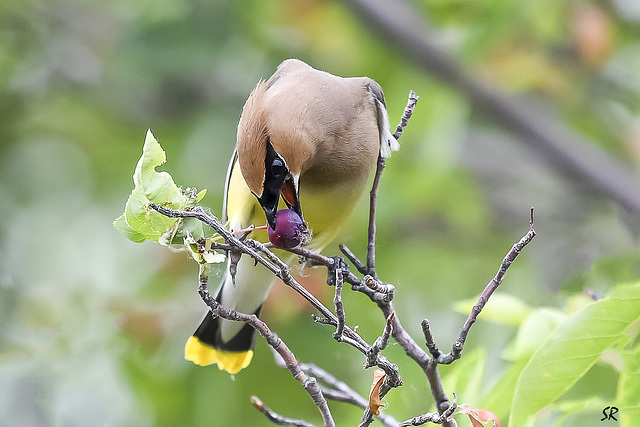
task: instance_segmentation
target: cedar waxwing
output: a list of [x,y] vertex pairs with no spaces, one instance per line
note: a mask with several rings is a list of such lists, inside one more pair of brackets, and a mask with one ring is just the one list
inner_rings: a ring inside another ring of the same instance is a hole
[[[288,206],[306,221],[312,237],[305,247],[318,252],[334,239],[363,192],[380,154],[386,158],[400,146],[391,133],[382,88],[373,80],[366,77],[342,78],[315,69],[300,60],[290,59],[283,62],[269,80],[259,82],[246,101],[238,126],[237,145],[228,168],[223,213],[232,231],[268,222],[274,229],[278,206]],[[249,365],[253,355],[255,332],[248,324],[215,318],[209,312],[187,343],[184,356],[198,365],[218,364],[219,369],[235,373]],[[234,281],[229,272],[229,265],[215,297],[223,306],[242,312],[258,314],[275,280],[274,274],[244,255],[238,263]],[[267,242],[265,230],[255,230],[248,237]],[[287,260],[291,262],[298,258],[290,256]]]

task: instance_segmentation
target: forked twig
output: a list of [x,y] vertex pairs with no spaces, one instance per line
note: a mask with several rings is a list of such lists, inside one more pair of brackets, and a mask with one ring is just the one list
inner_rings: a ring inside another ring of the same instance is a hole
[[[224,238],[224,242],[213,242],[210,248],[235,253],[241,252],[248,255],[267,268],[287,285],[296,291],[321,313],[322,317],[314,317],[317,322],[335,326],[334,338],[349,344],[363,353],[367,358],[366,367],[377,366],[385,372],[386,376],[379,390],[380,399],[392,388],[403,384],[396,366],[380,353],[388,344],[391,336],[397,341],[408,356],[422,368],[429,382],[438,412],[425,414],[405,421],[399,426],[419,425],[429,422],[440,423],[444,426],[452,427],[456,423],[451,417],[456,406],[456,397],[450,402],[443,387],[437,364],[450,363],[459,358],[471,327],[490,297],[501,283],[508,268],[522,250],[535,237],[532,208],[529,232],[512,247],[503,260],[497,274],[485,288],[464,325],[449,354],[444,355],[438,350],[430,331],[428,321],[424,320],[422,324],[428,352],[421,348],[404,329],[395,311],[392,302],[396,287],[390,284],[383,284],[378,278],[375,270],[376,210],[377,197],[382,171],[385,165],[384,159],[379,157],[370,197],[369,221],[366,264],[362,262],[344,245],[339,246],[341,251],[364,277],[358,278],[339,257],[331,258],[304,248],[296,248],[289,251],[304,258],[311,264],[326,266],[335,277],[332,283],[336,286],[334,300],[336,315],[330,310],[296,280],[292,276],[287,265],[268,249],[273,246],[248,239],[240,239],[229,232],[218,219],[208,214],[200,206],[187,211],[179,211],[150,203],[151,208],[166,216],[180,218],[193,217],[212,227]],[[374,419],[366,400],[343,383],[313,365],[300,364],[285,343],[256,316],[237,312],[221,306],[210,294],[207,288],[208,267],[202,263],[198,292],[213,314],[226,319],[244,322],[252,326],[282,358],[284,364],[291,373],[303,386],[321,412],[325,426],[335,426],[334,421],[326,401],[326,397],[351,403],[365,409],[360,424],[367,427]],[[349,283],[354,291],[363,293],[379,306],[386,319],[384,331],[371,346],[345,323],[345,314],[342,293],[344,283]],[[275,424],[307,427],[311,425],[305,421],[287,418],[275,413],[254,397],[251,402]],[[411,91],[408,102],[394,136],[399,138],[415,107],[418,97]],[[384,425],[397,425],[397,421],[387,416],[380,417]],[[315,377],[327,384],[319,384]]]
[[501,284],[505,274],[512,263],[524,248],[532,241],[536,234],[534,227],[534,208],[530,209],[530,225],[529,230],[518,242],[513,245],[511,249],[504,258],[496,274],[484,289],[464,324],[457,339],[453,344],[452,349],[448,354],[442,354],[435,343],[430,331],[429,322],[425,319],[422,323],[422,327],[426,342],[427,347],[432,355],[439,364],[449,364],[461,357],[461,353],[469,331],[489,299]]
[[224,307],[217,302],[208,291],[208,274],[209,268],[208,264],[200,264],[199,283],[198,292],[201,298],[209,308],[212,314],[228,320],[240,321],[251,325],[282,358],[286,367],[291,373],[294,378],[300,382],[318,408],[323,418],[325,427],[335,427],[335,422],[332,416],[326,400],[315,378],[308,376],[301,368],[299,363],[287,345],[274,333],[269,328],[269,327],[254,314],[247,314],[238,312]]
[[457,407],[457,397],[455,393],[453,395],[453,401],[451,405],[444,412],[440,413],[427,413],[410,419],[400,423],[398,427],[402,427],[417,426],[425,424],[429,422],[439,424],[444,424],[449,421]]

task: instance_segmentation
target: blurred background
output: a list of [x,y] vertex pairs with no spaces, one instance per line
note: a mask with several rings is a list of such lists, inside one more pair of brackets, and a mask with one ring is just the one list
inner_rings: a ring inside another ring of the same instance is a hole
[[[476,296],[494,275],[505,253],[528,229],[530,207],[536,207],[536,238],[509,270],[501,290],[536,306],[563,306],[566,296],[588,290],[602,294],[612,283],[638,277],[640,129],[640,4],[634,0],[580,1],[448,0],[384,2],[383,19],[437,50],[421,55],[365,11],[381,2],[300,0],[164,0],[156,1],[5,0],[0,3],[0,303],[0,426],[80,426],[269,425],[248,401],[254,393],[278,413],[321,423],[316,408],[289,372],[275,365],[269,348],[259,339],[252,366],[232,377],[214,367],[202,368],[183,361],[183,346],[205,311],[197,293],[197,266],[183,254],[174,254],[151,242],[133,244],[113,228],[112,221],[123,212],[147,128],[151,128],[169,156],[165,166],[179,185],[209,189],[203,203],[219,214],[225,173],[243,103],[258,80],[268,78],[283,59],[295,57],[339,76],[371,76],[383,86],[393,127],[399,120],[411,88],[422,98],[401,140],[402,149],[387,162],[378,202],[378,275],[397,287],[396,308],[405,328],[422,344],[420,321],[428,317],[440,348],[449,348],[466,316],[452,310],[453,302]],[[363,370],[363,355],[332,340],[330,328],[312,323],[308,306],[282,286],[275,287],[262,318],[285,340],[301,361],[317,363],[367,396],[373,373]],[[430,410],[431,398],[423,373],[393,344],[384,353],[399,366],[406,386],[388,395],[389,413],[401,421]],[[480,320],[473,329],[464,352],[480,348],[487,352],[486,391],[504,367],[503,351],[517,329]],[[371,342],[383,329],[383,315],[364,296],[345,292],[347,322]],[[361,256],[365,253],[367,201],[365,197],[339,240]],[[491,102],[521,113],[520,121],[549,134],[560,148],[569,146],[574,159],[567,161],[504,116]],[[304,271],[304,282],[329,305],[333,291],[322,284],[324,271]],[[346,404],[330,403],[339,425],[356,425],[362,411]],[[595,152],[596,158],[580,174],[571,168]],[[337,255],[335,244],[324,252]]]

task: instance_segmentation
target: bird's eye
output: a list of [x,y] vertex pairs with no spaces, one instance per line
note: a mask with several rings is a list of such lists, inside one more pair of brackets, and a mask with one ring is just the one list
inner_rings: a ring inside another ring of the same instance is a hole
[[274,159],[271,166],[271,170],[272,174],[276,177],[278,177],[284,174],[286,169],[282,160],[278,158],[277,158],[275,159]]

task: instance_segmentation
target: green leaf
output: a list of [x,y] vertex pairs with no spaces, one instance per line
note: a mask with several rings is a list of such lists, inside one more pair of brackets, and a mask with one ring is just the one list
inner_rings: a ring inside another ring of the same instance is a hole
[[114,226],[133,242],[142,242],[148,239],[158,242],[180,219],[174,218],[169,218],[158,213],[149,207],[150,202],[176,209],[183,209],[196,203],[196,197],[203,197],[207,190],[203,190],[197,196],[194,191],[186,194],[177,186],[168,172],[157,172],[156,168],[166,163],[166,154],[149,129],[145,139],[142,155],[138,161],[133,176],[134,188],[127,201],[124,214],[114,222]]
[[187,205],[188,199],[177,186],[168,172],[157,172],[156,168],[162,165],[166,162],[166,154],[149,129],[147,132],[143,149],[143,153],[136,166],[133,178],[135,188],[140,190],[149,201],[175,209],[182,209]]
[[505,357],[510,360],[528,360],[538,348],[542,345],[552,332],[563,320],[567,318],[567,315],[559,310],[547,308],[533,310],[520,327],[513,345],[505,353]]
[[125,214],[123,214],[115,220],[113,224],[115,228],[125,235],[129,239],[136,243],[140,243],[148,239],[144,235],[133,230],[127,223],[125,219]]
[[[478,317],[480,319],[500,324],[511,325],[519,325],[529,313],[531,309],[528,305],[521,300],[511,295],[499,292],[495,292]],[[473,299],[469,299],[456,302],[453,307],[454,310],[466,315],[470,313],[473,307],[477,302],[477,298]]]
[[460,402],[465,402],[470,403],[476,401],[482,388],[486,362],[486,349],[482,346],[468,353],[454,364],[446,368],[442,365],[443,377],[443,382],[445,390],[450,390],[456,393]]
[[220,263],[226,261],[226,256],[222,253],[212,250],[206,249],[206,244],[202,245],[197,241],[194,238],[191,233],[187,233],[187,235],[184,239],[184,245],[194,260],[200,264],[209,263],[209,264],[216,263]]
[[624,354],[625,368],[621,373],[618,382],[618,386],[616,400],[616,405],[620,410],[620,426],[625,427],[635,425],[640,418],[640,344],[637,344],[634,349],[627,354]]
[[525,366],[527,361],[516,360],[500,378],[479,406],[495,413],[501,420],[506,418],[509,414],[518,378]]
[[125,219],[128,225],[136,232],[142,235],[147,239],[151,239],[157,242],[178,220],[177,218],[170,218],[160,214],[153,210],[149,206],[149,200],[140,188],[136,187],[132,192],[125,206]]
[[625,332],[632,324],[640,319],[640,282],[632,285],[617,286],[610,296],[583,309],[560,324],[542,346],[536,351],[523,370],[517,381],[509,425],[523,425],[528,418],[557,399],[582,377],[596,362],[603,352],[623,339],[629,339]]

